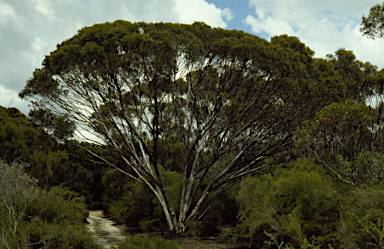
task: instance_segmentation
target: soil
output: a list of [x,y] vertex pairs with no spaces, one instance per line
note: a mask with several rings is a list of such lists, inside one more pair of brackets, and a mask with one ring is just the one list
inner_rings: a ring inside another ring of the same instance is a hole
[[[108,249],[120,242],[124,240],[125,236],[129,230],[128,228],[122,225],[117,225],[112,221],[105,217],[104,216],[102,211],[90,211],[87,220],[89,224],[89,228],[93,233],[99,244],[103,246],[103,248]],[[239,245],[231,242],[220,240],[214,237],[203,238],[193,237],[177,237],[175,238],[170,238],[168,239],[178,243],[182,249],[222,249],[239,248]],[[138,234],[136,233],[132,236],[142,236],[144,235],[151,236],[151,234]]]
[[115,245],[125,239],[124,232],[124,228],[120,226],[120,227],[115,225],[114,222],[104,217],[103,212],[101,211],[90,211],[87,219],[88,223],[89,230],[94,233],[94,236],[97,240],[99,244],[103,246],[103,248],[108,249],[113,245]]

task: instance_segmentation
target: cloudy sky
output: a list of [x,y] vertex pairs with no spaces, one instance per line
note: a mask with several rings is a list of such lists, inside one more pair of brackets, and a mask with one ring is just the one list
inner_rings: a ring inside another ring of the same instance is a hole
[[95,24],[119,19],[131,21],[192,23],[196,21],[202,21],[212,26],[240,30],[263,37],[268,40],[275,35],[286,34],[297,37],[314,51],[316,57],[323,57],[327,54],[333,53],[341,47],[353,51],[360,61],[369,61],[380,69],[384,67],[384,39],[370,40],[362,36],[359,30],[362,15],[367,14],[371,7],[382,2],[374,0],[199,0],[0,0],[0,105],[6,107],[15,107],[28,114],[28,103],[19,99],[17,95],[24,87],[27,79],[31,77],[35,68],[40,68],[44,57],[56,48],[57,44],[75,35],[78,29]]

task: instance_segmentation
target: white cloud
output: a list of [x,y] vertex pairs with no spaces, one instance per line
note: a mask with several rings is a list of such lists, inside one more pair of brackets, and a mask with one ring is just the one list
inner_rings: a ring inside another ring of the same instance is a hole
[[291,34],[295,33],[293,29],[288,23],[283,21],[284,20],[274,19],[269,16],[262,20],[256,18],[250,15],[245,19],[246,24],[248,24],[252,26],[252,31],[256,33],[260,33],[265,32],[271,35],[272,36],[270,32],[267,31],[272,30],[273,30],[274,35],[279,34]]
[[40,0],[34,0],[33,3],[34,1],[36,5],[35,6],[36,10],[42,14],[48,19],[52,21],[53,20],[55,19],[55,14],[51,6],[50,7],[51,3],[50,1]]
[[178,22],[191,24],[196,21],[200,21],[204,22],[209,25],[215,27],[219,27],[226,28],[227,26],[226,22],[223,20],[223,16],[227,21],[231,19],[231,14],[229,9],[223,9],[217,8],[214,4],[210,4],[203,0],[191,0],[187,1],[183,0],[176,0],[174,9],[178,14]]
[[3,25],[12,20],[14,20],[15,16],[16,16],[15,13],[14,9],[9,4],[1,3],[0,1],[0,24],[4,24]]
[[252,32],[267,34],[271,36],[286,34],[299,37],[301,41],[315,51],[317,57],[323,57],[327,54],[332,53],[343,47],[348,50],[352,50],[360,61],[368,61],[379,66],[379,68],[384,67],[384,61],[380,55],[384,53],[384,40],[374,41],[364,38],[359,31],[361,15],[368,13],[370,8],[378,2],[375,0],[368,0],[362,1],[358,0],[342,1],[327,0],[319,1],[311,1],[293,0],[289,1],[281,0],[249,0],[250,6],[255,9],[255,14],[247,17],[244,22],[252,27]]
[[0,4],[0,15],[3,19],[4,18],[8,16],[14,16],[15,14],[14,10],[13,9],[9,4],[1,3]]
[[18,93],[14,91],[7,89],[0,85],[0,97],[1,95],[0,102],[0,106],[7,107],[14,107],[18,109],[25,114],[27,114],[29,111],[28,102],[26,101],[21,100],[18,96]]
[[224,8],[222,11],[221,15],[227,22],[232,20],[234,18],[232,13],[230,9],[228,8]]
[[[7,107],[12,103],[21,104],[17,101],[17,93],[23,89],[27,79],[31,77],[34,69],[40,67],[45,56],[55,49],[57,44],[75,35],[80,28],[98,23],[111,22],[119,19],[130,21],[190,23],[197,21],[202,21],[212,26],[225,28],[232,15],[229,9],[221,9],[203,0],[141,0],[107,0],[63,0],[57,1],[35,0],[0,0],[0,73],[1,77],[0,84],[0,105]],[[4,94],[9,94],[5,99]]]

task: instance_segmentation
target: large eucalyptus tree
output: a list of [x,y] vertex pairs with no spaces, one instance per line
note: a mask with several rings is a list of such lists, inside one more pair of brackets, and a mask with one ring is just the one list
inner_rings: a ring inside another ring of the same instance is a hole
[[[84,139],[108,145],[119,154],[125,165],[114,165],[105,158],[102,159],[123,173],[147,186],[156,196],[162,208],[170,231],[178,233],[184,231],[187,221],[201,218],[209,206],[209,201],[234,182],[251,173],[266,167],[279,157],[287,156],[294,132],[298,125],[326,105],[339,99],[344,87],[335,80],[333,69],[326,60],[312,58],[314,53],[295,37],[281,36],[272,38],[271,42],[240,31],[231,31],[210,27],[202,23],[190,25],[162,23],[132,23],[124,21],[117,21],[112,23],[99,24],[81,29],[77,35],[57,46],[56,50],[46,57],[42,68],[36,70],[19,97],[31,99],[36,110],[62,116],[75,123],[79,133],[87,131],[99,139],[94,139],[88,134]],[[179,147],[178,171],[183,174],[180,202],[171,201],[162,176],[162,166],[168,171],[167,165],[160,164],[166,142]]]

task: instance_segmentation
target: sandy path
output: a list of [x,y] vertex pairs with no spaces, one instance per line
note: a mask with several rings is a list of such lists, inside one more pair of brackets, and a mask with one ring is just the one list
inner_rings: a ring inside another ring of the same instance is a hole
[[89,224],[89,229],[93,232],[95,237],[99,243],[104,248],[109,249],[113,245],[115,245],[125,239],[122,229],[114,225],[114,222],[103,217],[103,211],[90,211],[87,220]]
[[[93,233],[99,244],[103,246],[103,248],[109,249],[113,245],[115,245],[125,239],[123,231],[124,226],[118,226],[114,225],[114,222],[104,217],[102,211],[90,211],[87,220],[89,224],[89,228]],[[234,248],[237,246],[230,243],[219,243],[215,240],[202,240],[198,238],[189,238],[185,238],[173,239],[179,244],[182,249],[223,249]]]

